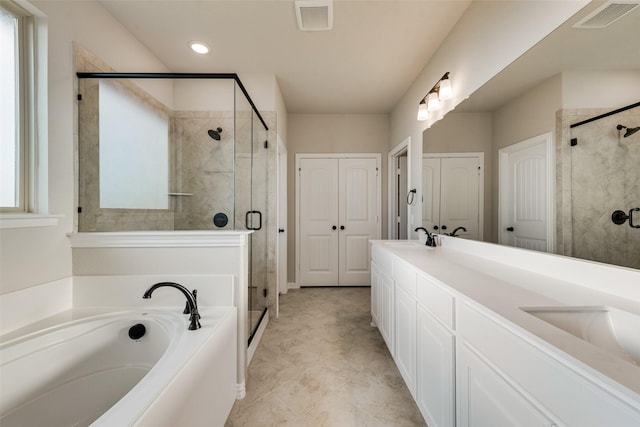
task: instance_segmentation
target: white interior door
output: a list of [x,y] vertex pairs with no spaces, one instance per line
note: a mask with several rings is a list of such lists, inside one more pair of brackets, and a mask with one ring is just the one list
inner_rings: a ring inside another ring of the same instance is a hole
[[397,157],[397,190],[396,194],[397,216],[396,222],[397,236],[398,240],[406,240],[408,237],[407,228],[408,230],[408,215],[407,202],[408,182],[408,178],[407,174],[408,170],[408,159],[405,152],[405,155]]
[[500,203],[499,240],[501,244],[541,251],[553,251],[552,227],[550,223],[552,204],[551,199],[552,195],[551,184],[553,177],[552,166],[550,162],[552,145],[551,134],[547,133],[500,150]]
[[422,167],[422,188],[423,192],[422,203],[422,226],[433,233],[439,231],[440,217],[440,192],[441,184],[440,180],[441,174],[441,158],[423,158]]
[[339,247],[338,251],[339,265],[339,271],[338,276],[340,285],[370,285],[370,247],[369,240],[377,236],[378,221],[377,162],[375,158],[366,158],[364,159],[339,159],[339,192],[338,197],[339,203]]
[[338,285],[338,247],[339,243],[338,220],[338,198],[339,184],[338,163],[337,159],[304,158],[300,160],[298,205],[299,209],[299,271],[298,284],[302,286],[325,285]]
[[287,175],[287,153],[286,148],[278,136],[278,161],[277,166],[278,170],[277,197],[277,218],[278,226],[277,249],[277,278],[276,315],[279,315],[279,294],[286,294],[288,290],[287,265]]
[[476,157],[441,158],[440,214],[440,230],[444,233],[450,233],[459,227],[463,227],[467,231],[459,230],[456,235],[475,240],[479,239],[480,171],[480,160]]

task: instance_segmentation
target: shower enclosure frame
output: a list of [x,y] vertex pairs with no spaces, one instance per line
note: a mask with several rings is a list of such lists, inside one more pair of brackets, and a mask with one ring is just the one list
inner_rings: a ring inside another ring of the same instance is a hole
[[[251,107],[252,111],[260,121],[265,132],[268,132],[270,129],[262,115],[255,105],[251,97],[239,77],[236,73],[154,73],[132,72],[82,72],[78,71],[76,75],[78,79],[174,79],[197,80],[233,80],[242,93]],[[268,311],[267,292],[265,292],[264,299],[264,306],[260,309],[256,319],[252,318],[253,305],[252,300],[253,294],[252,285],[254,278],[254,262],[253,237],[249,236],[249,260],[248,283],[249,288],[248,297],[248,332],[247,330],[248,341],[245,345],[249,346]],[[244,227],[255,232],[262,228],[262,213],[260,213],[260,227],[254,227],[253,224],[249,225],[249,214],[257,212],[253,207],[253,196],[251,196],[251,205],[250,209],[247,213],[247,222]],[[253,181],[253,158],[252,156],[250,172],[251,176],[250,180]],[[268,291],[267,277],[264,277],[265,283],[264,291]],[[254,142],[255,137],[252,124],[252,147]],[[264,145],[266,149],[268,142],[268,138]],[[236,199],[235,190],[234,192],[234,199]],[[268,255],[265,253],[265,260]],[[79,95],[78,100],[82,100]],[[238,223],[234,219],[234,224]],[[234,146],[237,142],[238,141],[234,141]]]

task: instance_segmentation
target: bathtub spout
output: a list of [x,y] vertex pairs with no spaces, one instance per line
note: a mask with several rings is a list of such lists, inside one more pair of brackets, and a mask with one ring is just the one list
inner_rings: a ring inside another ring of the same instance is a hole
[[198,312],[197,301],[197,290],[194,289],[193,293],[189,291],[186,287],[174,282],[159,282],[147,289],[143,295],[143,299],[150,299],[153,293],[157,288],[164,287],[172,287],[182,292],[186,299],[186,305],[184,313],[186,314],[190,314],[190,323],[188,329],[191,330],[195,330],[201,328],[200,320],[200,316]]

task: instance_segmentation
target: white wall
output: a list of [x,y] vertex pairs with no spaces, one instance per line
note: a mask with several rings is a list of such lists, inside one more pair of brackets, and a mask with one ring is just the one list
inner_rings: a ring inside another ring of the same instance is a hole
[[567,109],[604,108],[615,109],[638,102],[640,97],[640,70],[604,70],[596,71],[563,72],[562,77],[562,108]]
[[[288,221],[287,230],[295,230],[295,203],[296,199],[295,190],[296,177],[295,164],[295,155],[301,153],[382,153],[382,199],[381,203],[382,211],[382,235],[385,239],[387,235],[387,179],[386,174],[389,133],[388,124],[388,116],[384,114],[364,114],[360,115],[336,114],[290,114],[288,118]],[[295,282],[295,233],[291,231],[288,235],[288,281]]]
[[48,159],[42,160],[48,162],[49,212],[63,215],[57,227],[47,227],[4,229],[0,231],[0,293],[6,293],[71,276],[71,252],[66,233],[73,231],[74,203],[74,149],[73,142],[75,130],[74,117],[74,93],[73,42],[77,41],[118,70],[167,72],[163,64],[154,57],[109,14],[97,2],[57,1],[41,1],[32,3],[48,17],[48,89]]
[[[435,54],[391,112],[389,148],[393,148],[408,136],[412,139],[410,186],[418,189],[420,198],[422,192],[421,185],[422,132],[500,71],[587,4],[588,0],[564,1],[476,1],[472,3]],[[416,118],[418,103],[446,71],[450,72],[455,97],[445,102],[438,114],[433,114],[425,122],[418,122]],[[421,207],[417,204],[411,208],[415,224],[421,223]]]

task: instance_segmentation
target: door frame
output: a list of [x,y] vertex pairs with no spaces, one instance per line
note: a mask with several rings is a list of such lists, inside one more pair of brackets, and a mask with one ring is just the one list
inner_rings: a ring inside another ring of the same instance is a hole
[[422,153],[422,159],[429,158],[478,158],[481,168],[479,173],[478,206],[479,211],[478,212],[478,241],[484,241],[484,198],[485,176],[485,169],[484,152],[457,152],[453,153]]
[[338,159],[361,158],[372,158],[376,160],[377,175],[376,179],[377,195],[377,239],[380,239],[382,234],[382,221],[381,208],[382,204],[381,183],[382,169],[380,153],[296,153],[295,157],[295,193],[295,269],[296,287],[300,282],[300,196],[300,164],[302,159]]
[[499,186],[498,199],[498,242],[503,245],[507,245],[508,237],[506,230],[507,225],[505,221],[509,215],[508,183],[507,178],[509,175],[509,156],[515,153],[541,144],[545,145],[547,206],[546,212],[547,218],[546,236],[547,240],[547,252],[555,254],[555,148],[553,132],[547,132],[542,134],[529,138],[498,150],[499,163],[498,174],[498,182]]
[[[279,295],[288,293],[287,268],[287,238],[286,229],[288,228],[287,223],[287,150],[279,134],[277,135],[276,161],[277,165],[277,179],[276,202],[277,221],[276,246],[276,293],[275,297],[276,305],[276,318],[279,317]],[[286,231],[280,234],[280,228]],[[284,274],[284,280],[281,279]]]
[[[406,138],[390,151],[388,155],[388,238],[392,240],[397,240],[398,236],[396,230],[397,209],[396,209],[398,198],[402,196],[398,194],[395,182],[397,171],[397,158],[406,153],[407,159],[407,187],[411,189],[411,154],[410,137]],[[411,225],[409,219],[409,209],[407,209],[407,216],[406,220],[407,226],[407,237],[411,236]]]

